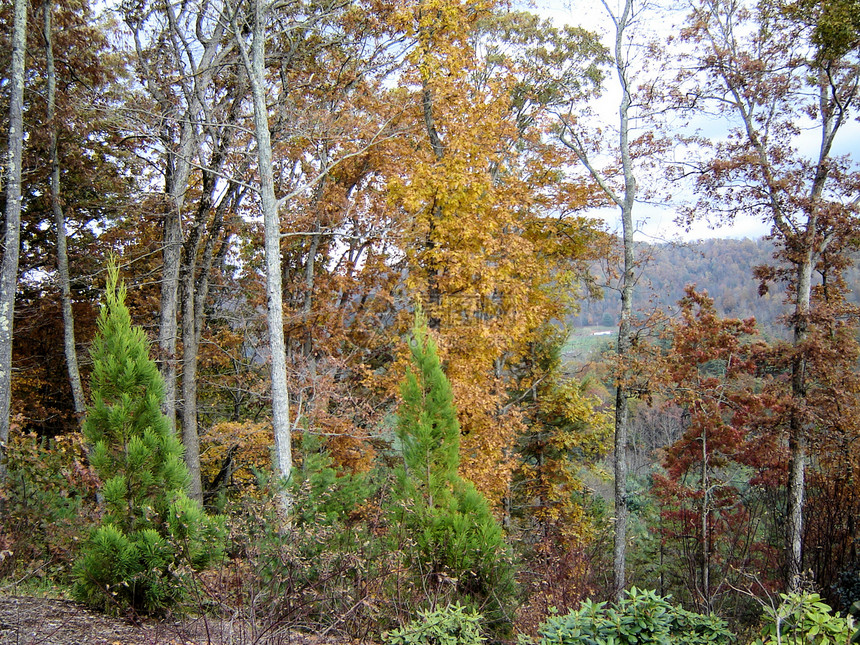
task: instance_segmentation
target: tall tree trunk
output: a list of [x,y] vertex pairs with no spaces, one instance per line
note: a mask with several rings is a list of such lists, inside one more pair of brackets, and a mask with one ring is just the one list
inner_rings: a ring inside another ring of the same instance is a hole
[[[626,0],[621,16],[615,19],[614,65],[623,96],[619,108],[619,141],[624,181],[624,192],[619,204],[621,211],[624,263],[621,287],[621,308],[617,349],[619,357],[623,360],[628,356],[632,343],[631,331],[632,305],[635,281],[634,228],[632,215],[637,188],[629,142],[631,95],[627,61],[624,57],[624,46],[625,30],[633,16],[633,0]],[[615,451],[614,460],[615,482],[615,524],[613,565],[614,575],[614,597],[620,601],[626,587],[626,556],[628,508],[627,501],[627,448],[630,420],[628,387],[622,375],[617,382],[615,426]],[[612,12],[604,0],[606,10]]]
[[701,485],[702,491],[701,530],[702,534],[701,545],[701,581],[703,606],[700,613],[709,614],[713,613],[710,586],[710,567],[711,551],[709,525],[710,502],[709,463],[707,428],[703,427],[701,431]]
[[162,274],[158,340],[160,369],[165,385],[165,392],[163,409],[172,429],[176,429],[176,417],[177,401],[176,392],[177,362],[176,353],[178,328],[177,323],[178,288],[182,241],[181,228],[181,209],[172,199],[165,215],[163,233],[163,270]]
[[[743,19],[735,3],[716,0],[691,3],[694,28],[706,46],[695,63],[721,84],[726,94],[719,99],[720,106],[731,106],[739,121],[747,149],[738,151],[732,144],[721,148],[730,157],[712,160],[704,170],[712,176],[714,167],[750,167],[747,177],[730,179],[733,189],[722,195],[711,185],[700,205],[707,209],[714,200],[720,212],[738,213],[765,206],[782,258],[794,273],[787,286],[793,297],[790,403],[785,424],[788,435],[789,459],[787,521],[784,546],[786,585],[792,592],[799,589],[803,564],[803,513],[807,448],[811,426],[807,397],[809,386],[807,343],[811,325],[819,323],[811,316],[813,270],[830,245],[840,247],[855,234],[852,211],[856,204],[847,202],[853,190],[847,175],[836,171],[825,193],[831,170],[841,166],[829,157],[838,132],[851,118],[859,93],[857,62],[836,49],[830,51],[815,41],[814,25],[801,16],[788,17],[790,30],[774,29],[773,13],[778,3],[763,3]],[[792,152],[793,127],[800,120],[813,120],[820,133],[820,146],[815,164],[810,164],[805,152]],[[720,95],[709,82],[700,97]],[[816,55],[802,62],[796,57],[806,50]],[[806,189],[799,187],[813,170]],[[755,68],[757,73],[751,76],[746,70]],[[747,181],[749,190],[739,189]]]
[[[235,184],[230,185],[215,205],[215,192],[218,186],[217,177],[224,165],[233,137],[234,128],[246,86],[237,80],[234,84],[236,91],[220,137],[207,165],[202,174],[202,191],[193,223],[185,241],[179,279],[181,296],[182,338],[182,439],[185,449],[185,459],[191,478],[189,496],[203,503],[203,490],[199,454],[198,412],[197,389],[199,343],[205,319],[205,305],[208,294],[208,279],[212,268],[215,246],[220,236],[226,210],[231,207],[235,209],[242,193]],[[198,263],[201,244],[204,250]],[[248,166],[244,165],[239,172],[246,170]]]
[[[272,152],[265,93],[265,13],[262,0],[254,0],[252,47],[250,58],[234,13],[233,20],[234,35],[248,74],[254,111],[254,125],[260,180],[260,197],[264,223],[264,246],[266,270],[267,316],[271,362],[272,413],[275,447],[276,471],[283,480],[289,478],[292,468],[291,441],[291,430],[286,370],[286,354],[283,324],[283,309],[279,206],[274,191],[274,176],[272,164]],[[289,510],[291,503],[289,495],[284,493],[282,500],[285,512]]]
[[165,383],[164,410],[172,429],[176,430],[177,402],[176,383],[177,377],[178,295],[183,241],[182,226],[182,214],[191,168],[191,159],[198,145],[198,139],[193,123],[193,114],[190,107],[181,127],[179,151],[168,152],[168,171],[166,177],[166,187],[168,202],[163,225],[163,261],[158,339],[160,371]]
[[788,529],[786,535],[786,575],[789,591],[799,591],[802,580],[803,552],[803,509],[805,493],[806,444],[808,429],[802,418],[807,392],[805,351],[802,347],[807,338],[811,300],[814,241],[817,231],[817,220],[812,214],[807,222],[806,236],[808,240],[802,260],[797,266],[796,292],[794,312],[793,339],[796,354],[792,362],[792,377],[791,384],[793,404],[789,424],[789,462],[788,485]]
[[[807,364],[806,351],[803,346],[808,338],[812,297],[812,276],[816,263],[826,251],[833,238],[827,235],[819,242],[819,212],[831,165],[830,154],[836,135],[845,119],[845,111],[831,93],[836,92],[825,69],[819,69],[817,73],[819,112],[821,120],[821,139],[815,174],[810,187],[805,226],[801,232],[794,234],[800,237],[802,254],[796,266],[797,270],[793,330],[793,343],[796,353],[792,366],[792,396],[794,400],[789,427],[788,528],[786,539],[787,582],[789,590],[798,591],[802,581],[803,553],[803,511],[805,492],[805,472],[807,456],[808,427],[801,416],[806,405],[807,389]],[[856,80],[852,95],[857,93]],[[783,224],[780,229],[790,232]]]
[[[441,293],[439,282],[441,277],[442,269],[437,261],[431,260],[426,263],[427,279],[427,310],[428,328],[437,332],[441,326]],[[445,154],[445,148],[435,123],[433,108],[433,92],[426,79],[422,79],[422,107],[425,126],[434,156],[437,161],[442,161]],[[435,234],[436,222],[441,221],[443,215],[441,206],[434,200],[428,215],[429,219],[428,231],[425,246],[428,258],[432,258],[436,243]]]
[[[199,228],[192,233],[186,245],[186,258],[181,276],[182,308],[183,371],[182,376],[182,438],[185,449],[185,460],[192,478],[188,496],[203,502],[203,490],[199,454],[197,389],[199,344],[205,319],[205,303],[208,296],[209,277],[213,264],[215,247],[223,226],[225,212],[231,207],[235,209],[240,193],[235,185],[229,189],[215,208],[214,218],[209,228],[199,266],[197,260],[202,236]],[[200,208],[206,212],[212,209],[205,204],[212,201],[203,199]]]
[[614,456],[614,491],[615,513],[613,559],[613,595],[619,601],[623,595],[626,587],[626,558],[628,507],[627,500],[627,449],[630,421],[629,401],[631,394],[623,369],[623,364],[632,347],[632,304],[636,279],[635,266],[633,210],[637,191],[637,185],[630,145],[630,113],[632,101],[629,73],[629,63],[625,54],[625,31],[634,19],[634,0],[625,0],[621,14],[616,16],[605,0],[600,0],[615,26],[615,35],[612,61],[622,94],[619,110],[619,137],[618,141],[623,177],[623,192],[618,192],[592,162],[589,150],[575,124],[562,117],[560,141],[573,151],[606,196],[619,208],[622,227],[623,264],[620,286],[621,306],[616,352],[621,362],[622,371],[616,378]]
[[79,424],[85,411],[85,403],[76,350],[69,267],[64,213],[60,199],[60,170],[58,146],[58,126],[55,122],[56,113],[56,77],[52,41],[52,18],[53,4],[52,0],[48,0],[43,4],[44,18],[44,34],[46,58],[47,108],[47,123],[50,130],[51,184],[51,202],[55,222],[57,241],[57,259],[64,327],[64,349],[76,416]]
[[0,483],[6,479],[5,453],[10,431],[11,411],[11,372],[14,317],[14,304],[17,285],[22,201],[21,194],[21,182],[23,139],[23,108],[24,62],[26,42],[27,0],[15,0],[11,63],[9,77],[9,128],[6,182],[5,234],[2,264],[0,268]]

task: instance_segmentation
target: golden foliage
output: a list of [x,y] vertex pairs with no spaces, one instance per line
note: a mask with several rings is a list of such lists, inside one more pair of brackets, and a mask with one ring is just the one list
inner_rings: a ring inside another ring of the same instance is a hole
[[[420,38],[412,56],[414,85],[422,87],[415,97],[415,123],[424,122],[430,146],[404,142],[397,155],[406,161],[402,172],[389,180],[391,199],[410,216],[411,224],[403,242],[408,266],[407,287],[422,303],[440,347],[440,355],[453,388],[462,426],[461,473],[497,506],[507,493],[513,470],[513,445],[523,426],[520,412],[510,403],[511,371],[524,357],[548,320],[561,320],[571,305],[580,268],[597,246],[587,244],[601,235],[590,223],[580,219],[551,220],[544,215],[552,200],[547,197],[547,177],[556,177],[554,165],[561,161],[540,144],[540,119],[533,131],[525,132],[512,107],[512,96],[518,79],[514,69],[501,67],[486,75],[474,43],[474,20],[497,7],[488,2],[477,6],[441,1],[417,3],[412,29]],[[438,29],[439,20],[452,22],[452,30]],[[425,21],[429,14],[436,16],[432,24]]]
[[256,488],[257,478],[254,471],[271,469],[271,449],[274,439],[271,423],[267,421],[262,422],[247,421],[243,422],[224,422],[216,424],[202,434],[200,459],[203,482],[213,482],[226,467],[229,481],[241,491],[252,491]]

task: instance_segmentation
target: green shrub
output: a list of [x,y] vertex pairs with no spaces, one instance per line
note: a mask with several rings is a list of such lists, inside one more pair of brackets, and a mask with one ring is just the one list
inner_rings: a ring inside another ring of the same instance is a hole
[[728,644],[735,640],[735,636],[728,630],[725,622],[716,617],[697,614],[672,605],[668,600],[652,591],[639,590],[634,587],[628,591],[626,597],[616,604],[596,603],[587,600],[582,603],[579,609],[561,617],[551,618],[540,629],[541,645],[597,645],[603,643],[612,643],[616,645],[637,644],[681,645]]
[[298,626],[321,632],[335,631],[362,639],[367,633],[383,631],[378,619],[390,625],[394,611],[389,598],[383,598],[383,579],[399,570],[394,554],[387,552],[383,540],[375,534],[377,484],[373,474],[354,474],[333,464],[331,456],[316,437],[306,434],[298,445],[297,463],[292,472],[289,484],[293,504],[289,519],[284,517],[277,499],[280,490],[272,479],[262,486],[259,496],[230,501],[232,548],[241,572],[241,596],[237,599],[261,627],[273,633]]
[[109,267],[106,300],[99,318],[97,335],[93,345],[92,399],[82,431],[92,448],[90,462],[103,484],[104,516],[101,525],[91,535],[74,567],[74,597],[94,607],[117,613],[130,609],[144,613],[160,613],[181,601],[187,572],[205,567],[222,552],[223,518],[210,518],[185,493],[189,476],[182,458],[182,447],[160,410],[164,384],[149,354],[143,329],[132,327],[125,303],[125,288],[118,284],[117,268]]
[[818,594],[810,593],[780,594],[781,601],[777,609],[766,608],[765,613],[766,622],[759,637],[752,645],[843,645],[848,643],[852,637],[853,619],[834,615],[830,606],[822,601]]
[[419,618],[403,627],[385,635],[384,641],[386,645],[479,645],[485,641],[481,634],[480,625],[482,620],[480,614],[455,603],[432,611],[419,612]]
[[300,525],[315,524],[323,524],[327,526],[342,524],[375,494],[375,488],[368,475],[363,473],[352,473],[335,467],[328,451],[316,436],[306,433],[301,439],[296,451],[301,454],[301,465],[293,468],[290,481],[291,496],[295,499],[292,519]]

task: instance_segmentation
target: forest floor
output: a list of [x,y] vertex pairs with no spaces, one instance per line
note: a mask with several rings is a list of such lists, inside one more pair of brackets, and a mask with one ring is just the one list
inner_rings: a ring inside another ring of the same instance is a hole
[[339,636],[324,636],[304,634],[293,631],[268,632],[264,630],[255,630],[246,623],[208,618],[184,618],[180,620],[126,619],[107,616],[90,610],[78,603],[68,600],[15,596],[0,596],[0,645],[251,645],[358,645],[358,641],[352,641]]

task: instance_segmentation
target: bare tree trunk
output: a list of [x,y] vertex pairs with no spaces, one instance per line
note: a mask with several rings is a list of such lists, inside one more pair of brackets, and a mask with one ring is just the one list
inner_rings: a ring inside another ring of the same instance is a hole
[[183,241],[182,226],[182,216],[191,168],[191,160],[199,143],[193,122],[194,114],[189,106],[185,119],[181,125],[180,146],[178,151],[168,152],[168,171],[166,179],[166,188],[168,196],[168,209],[165,215],[163,227],[163,260],[158,341],[160,370],[165,383],[164,412],[170,423],[172,429],[176,430],[177,404],[177,375],[178,295]]
[[[286,354],[283,324],[283,309],[279,206],[274,191],[274,176],[272,164],[272,151],[264,86],[265,78],[265,13],[262,0],[254,0],[253,32],[250,58],[234,14],[233,19],[234,35],[248,74],[254,111],[254,125],[260,180],[260,197],[264,223],[264,244],[266,271],[267,313],[271,366],[273,424],[275,445],[276,471],[283,480],[289,479],[292,468],[291,441],[291,427],[289,415],[289,400],[286,372]],[[289,510],[292,501],[286,491],[281,498],[285,511]]]
[[[630,147],[630,113],[632,101],[628,61],[624,50],[626,30],[634,18],[633,0],[625,0],[621,14],[616,16],[606,1],[601,0],[615,27],[615,36],[613,52],[613,64],[622,94],[619,110],[619,150],[623,175],[623,192],[616,191],[603,174],[593,164],[587,147],[574,124],[562,118],[561,142],[573,151],[586,169],[608,198],[619,207],[622,225],[623,269],[620,285],[621,307],[617,345],[617,354],[623,363],[632,346],[632,305],[635,281],[634,225],[632,215],[637,189],[637,185]],[[630,421],[629,401],[632,396],[623,374],[619,374],[616,379],[614,458],[614,486],[615,516],[613,558],[613,596],[620,601],[626,587],[626,558],[628,507],[627,500],[627,449]]]
[[[788,493],[788,528],[786,536],[786,574],[789,591],[798,591],[802,580],[803,548],[803,509],[805,493],[806,437],[808,430],[800,417],[807,395],[805,351],[797,351],[792,366],[792,395],[794,403],[789,422],[789,454]],[[810,242],[798,267],[793,332],[793,343],[796,349],[802,346],[808,335],[808,321],[810,308],[814,242]],[[817,225],[815,217],[810,217],[807,223],[807,237],[814,241]]]
[[14,305],[17,283],[20,237],[21,209],[21,179],[23,144],[23,107],[24,61],[26,41],[27,0],[14,0],[11,66],[9,76],[9,136],[6,179],[5,235],[2,264],[0,268],[0,483],[6,478],[5,452],[9,436],[11,416],[11,372],[14,317]]
[[181,224],[181,200],[177,200],[171,195],[169,207],[165,215],[163,227],[163,248],[162,253],[163,261],[158,341],[160,370],[165,384],[164,411],[172,429],[176,429],[176,413],[177,403],[176,398],[177,359],[176,354],[178,327],[177,323],[179,271],[180,267],[182,241]]
[[[185,459],[191,478],[189,496],[203,503],[203,485],[201,477],[198,423],[197,382],[198,374],[198,358],[200,339],[205,319],[205,304],[208,294],[208,279],[212,268],[215,246],[220,234],[227,208],[236,206],[237,195],[242,195],[236,185],[231,185],[224,193],[218,203],[214,204],[217,185],[217,176],[223,167],[233,138],[232,134],[246,86],[238,81],[233,84],[236,89],[228,117],[221,127],[222,131],[208,164],[202,175],[202,192],[193,223],[185,241],[180,273],[182,332],[182,439],[185,450]],[[202,257],[198,263],[201,243],[204,249]],[[211,215],[213,221],[206,226]]]
[[709,458],[708,451],[707,428],[703,427],[701,431],[701,439],[702,461],[701,465],[702,499],[701,524],[702,538],[701,542],[702,556],[701,572],[703,607],[701,613],[708,614],[712,613],[710,585],[710,562],[711,552],[709,528],[709,511],[710,501],[709,478]]
[[[150,47],[173,47],[177,68],[170,73],[175,74],[182,93],[181,97],[174,96],[160,84],[167,75],[163,69],[152,69],[150,53],[142,44],[141,33],[148,33],[140,16],[133,12],[126,14],[126,21],[133,34],[142,81],[159,106],[165,124],[171,123],[178,118],[178,142],[174,142],[173,135],[166,124],[160,133],[164,146],[166,210],[163,226],[163,261],[158,339],[159,367],[165,382],[164,412],[175,430],[177,411],[177,350],[179,302],[178,297],[183,243],[182,217],[194,159],[198,156],[202,138],[201,122],[206,122],[204,89],[210,86],[214,75],[229,48],[224,46],[223,35],[225,26],[218,20],[209,35],[202,32],[203,21],[196,19],[195,48],[189,44],[188,34],[183,33],[183,19],[195,8],[183,5],[178,16],[175,5],[168,3],[152,12],[164,17],[167,24],[158,26],[160,37],[154,37],[158,43]],[[198,18],[206,11],[206,7],[197,9],[194,15]],[[195,52],[199,52],[199,59],[194,60]]]
[[55,221],[57,241],[57,259],[64,327],[64,349],[76,416],[80,423],[86,407],[78,363],[75,339],[66,233],[64,213],[60,199],[60,170],[58,146],[58,127],[55,122],[56,86],[56,77],[52,41],[52,16],[53,4],[52,0],[48,0],[43,4],[44,18],[44,34],[46,57],[47,107],[47,122],[50,129],[51,185],[51,202]]
[[[228,208],[235,208],[240,194],[236,187],[230,187],[216,207],[213,220],[209,228],[200,262],[196,261],[202,237],[200,230],[195,230],[186,245],[186,258],[181,276],[183,357],[182,388],[183,401],[182,412],[182,438],[185,449],[185,460],[192,478],[188,496],[203,502],[203,491],[200,463],[197,393],[198,359],[201,334],[205,320],[205,303],[208,296],[209,277],[213,264],[215,246],[223,226],[224,216]],[[205,198],[201,203],[201,208],[208,212],[211,208],[205,205]]]

